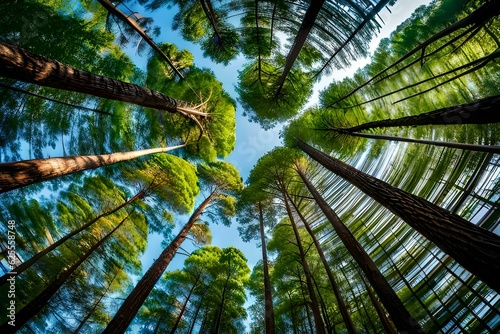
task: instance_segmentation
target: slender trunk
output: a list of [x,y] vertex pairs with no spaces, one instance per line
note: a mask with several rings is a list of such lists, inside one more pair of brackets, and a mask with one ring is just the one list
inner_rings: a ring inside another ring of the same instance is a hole
[[170,332],[170,334],[174,334],[186,309],[187,305],[194,290],[196,288],[200,278],[200,276],[198,276],[195,281],[188,294],[183,304],[175,323]]
[[113,277],[107,286],[104,291],[94,303],[91,309],[90,310],[82,320],[79,325],[72,334],[78,334],[86,323],[90,318],[95,311],[102,300],[107,294],[111,287],[113,282],[122,268],[117,268],[117,270],[114,275]]
[[201,309],[202,303],[205,296],[206,291],[208,290],[208,285],[203,291],[196,310],[188,333],[191,334],[193,330],[197,319],[198,319],[198,315]]
[[330,334],[332,333],[332,326],[328,313],[326,305],[317,282],[313,275],[312,277],[312,281],[317,292],[321,308],[321,311],[324,323],[326,327],[326,332]]
[[364,18],[364,19],[351,34],[336,50],[334,53],[322,67],[320,70],[315,73],[314,77],[319,76],[325,69],[332,60],[336,57],[338,53],[346,47],[354,38],[361,29],[379,13],[391,0],[380,0],[373,8]]
[[326,271],[333,291],[335,295],[339,309],[347,329],[348,333],[352,334],[356,334],[357,331],[353,323],[348,310],[346,306],[337,283],[334,277],[329,264],[321,247],[314,233],[305,218],[300,211],[293,200],[289,196],[289,199],[293,206],[297,214],[302,221],[304,226],[311,237]]
[[276,84],[277,88],[275,95],[278,96],[285,82],[286,78],[291,70],[310,32],[321,9],[325,1],[326,0],[311,0],[310,4],[305,14],[300,28],[295,38],[293,45],[288,54],[285,62],[285,66],[283,71],[281,75]]
[[369,134],[354,132],[347,132],[349,135],[359,137],[365,138],[386,140],[422,144],[459,149],[466,150],[482,152],[493,153],[500,154],[500,146],[459,143],[446,142],[431,140],[427,140],[407,138],[394,136],[385,135]]
[[99,155],[79,156],[26,160],[15,162],[0,163],[0,193],[6,192],[15,189],[36,183],[67,175],[86,170],[94,169],[105,166],[137,158],[143,156],[156,153],[165,153],[169,151],[184,147],[186,144],[177,146],[116,153]]
[[227,288],[229,280],[231,276],[230,272],[226,278],[223,289],[221,299],[220,305],[217,312],[216,323],[215,322],[214,332],[215,334],[219,334],[222,321],[222,318],[225,304]]
[[265,334],[275,334],[274,311],[271,287],[269,273],[266,241],[264,227],[264,220],[262,208],[262,205],[259,201],[258,205],[259,211],[259,224],[260,232],[263,263],[264,284],[265,306]]
[[65,268],[54,281],[49,284],[45,289],[19,311],[15,316],[15,326],[11,326],[8,322],[8,318],[0,327],[0,333],[14,333],[24,325],[32,318],[41,311],[44,307],[70,277],[84,261],[92,255],[94,251],[102,245],[130,216],[129,214],[109,233],[95,244],[73,264],[69,268]]
[[463,124],[488,124],[500,122],[500,115],[497,111],[500,107],[500,95],[483,99],[470,103],[443,108],[422,114],[394,119],[388,119],[366,123],[348,128],[339,128],[321,129],[324,130],[337,130],[342,133],[352,133],[371,129],[387,127],[404,127],[424,125],[440,125]]
[[292,303],[292,299],[290,293],[288,293],[287,296],[288,296],[290,313],[290,319],[292,324],[293,332],[295,334],[297,334],[297,329],[295,315],[294,308],[294,304]]
[[397,328],[400,332],[415,333],[413,334],[421,333],[421,329],[418,323],[413,318],[380,271],[361,245],[347,228],[336,214],[311,183],[300,168],[296,170],[313,196],[317,204],[330,222],[342,242],[351,254],[358,265],[363,271],[376,291],[382,302],[391,316]]
[[187,236],[189,231],[203,211],[217,195],[214,191],[198,206],[182,229],[172,242],[167,246],[140,280],[121,306],[111,321],[103,332],[103,334],[113,334],[124,333],[153,288],[169,264],[179,248]]
[[132,19],[120,10],[112,3],[108,0],[98,0],[101,5],[109,12],[124,22],[131,27],[157,52],[168,64],[175,73],[182,79],[184,79],[183,75],[182,75],[169,58],[159,47],[145,31],[138,25],[136,21]]
[[86,229],[102,218],[112,214],[134,202],[136,199],[141,198],[145,195],[145,191],[141,191],[135,195],[125,202],[114,208],[103,213],[98,216],[55,242],[43,250],[39,252],[33,256],[28,260],[22,263],[12,271],[0,277],[0,286],[6,283],[9,276],[15,275],[19,275],[29,268],[45,255],[50,252],[69,239],[73,237],[82,231]]
[[214,31],[215,37],[216,35],[216,39],[221,45],[222,43],[222,37],[220,33],[220,31],[218,27],[216,18],[214,12],[213,7],[210,0],[200,0],[200,1],[202,8]]
[[482,280],[496,291],[500,292],[500,245],[500,237],[489,231],[477,226],[457,215],[414,195],[405,192],[358,170],[304,143],[299,141],[299,147],[319,163],[344,179],[354,185],[401,218],[413,228],[453,258],[467,270]]
[[325,334],[325,329],[321,318],[321,314],[318,306],[318,302],[314,290],[311,277],[312,275],[308,264],[306,259],[305,252],[302,245],[300,236],[290,207],[288,201],[288,193],[285,188],[283,184],[281,184],[281,190],[287,213],[291,223],[293,229],[297,244],[301,260],[302,265],[306,279],[306,283],[310,297],[311,307],[313,314],[314,321],[315,325],[316,333],[321,334]]
[[103,98],[125,102],[169,112],[189,113],[189,108],[181,112],[178,107],[189,106],[189,103],[171,98],[159,92],[133,84],[128,83],[107,77],[79,70],[42,56],[36,55],[21,48],[0,42],[0,75],[12,79],[54,88],[82,93]]
[[370,286],[367,285],[363,278],[362,279],[364,285],[365,285],[367,293],[381,321],[383,327],[386,333],[393,334],[397,334],[397,332],[390,321],[387,317],[385,313],[385,311],[376,298],[372,291]]

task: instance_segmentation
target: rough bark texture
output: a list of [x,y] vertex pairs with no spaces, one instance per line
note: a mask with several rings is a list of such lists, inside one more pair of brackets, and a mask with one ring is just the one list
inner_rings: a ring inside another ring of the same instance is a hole
[[429,112],[417,115],[404,117],[396,119],[389,119],[365,123],[360,125],[347,128],[341,128],[337,130],[352,133],[370,129],[386,127],[399,127],[408,126],[431,125],[471,124],[488,124],[500,122],[500,114],[498,110],[500,107],[500,97],[499,95],[483,99],[470,103],[444,108]]
[[353,257],[376,291],[398,330],[403,333],[414,333],[412,334],[422,333],[420,326],[406,309],[404,305],[375,264],[354,236],[343,223],[334,211],[322,197],[303,172],[299,168],[298,172],[307,187],[313,196],[317,204],[330,222],[344,245]]
[[261,243],[263,263],[264,284],[265,306],[265,334],[275,334],[274,314],[274,310],[272,296],[272,292],[269,274],[266,240],[265,236],[264,227],[264,220],[262,208],[262,204],[259,202],[258,206],[259,208],[259,226],[261,239]]
[[334,293],[336,298],[339,309],[347,329],[348,333],[352,334],[356,334],[357,331],[351,318],[348,310],[346,306],[338,285],[319,242],[311,228],[305,218],[297,207],[293,200],[289,197],[290,201],[294,207],[295,211],[299,217],[302,221],[304,226],[310,235],[317,250],[331,284]]
[[290,207],[288,201],[288,195],[283,185],[281,185],[283,198],[289,219],[290,219],[296,240],[301,260],[302,265],[306,279],[306,283],[310,299],[310,304],[313,314],[314,321],[315,325],[315,333],[320,334],[326,334],[318,304],[318,301],[315,294],[312,282],[310,269],[305,256],[305,252],[303,248],[298,230]]
[[79,70],[42,56],[36,55],[21,48],[3,43],[0,43],[0,76],[2,76],[21,81],[64,90],[78,92],[103,98],[131,103],[143,106],[171,112],[177,112],[177,106],[186,106],[188,103],[174,99],[156,91],[133,84],[128,83],[107,77]]
[[112,214],[134,202],[135,200],[144,196],[144,192],[140,190],[140,192],[122,204],[114,208],[103,213],[55,242],[43,250],[39,252],[33,256],[28,260],[22,263],[11,272],[4,275],[0,278],[0,286],[6,283],[9,276],[15,275],[19,275],[27,269],[28,269],[35,263],[45,255],[53,250],[66,241],[92,225],[96,222],[101,218]]
[[190,217],[188,221],[176,237],[163,251],[148,270],[143,276],[136,286],[123,303],[111,321],[103,332],[103,334],[113,334],[124,333],[127,329],[142,305],[167,267],[181,245],[186,238],[189,231],[208,204],[217,196],[213,193],[207,197],[193,213]]
[[299,141],[299,147],[312,158],[325,167],[354,185],[398,216],[447,254],[454,259],[467,270],[478,277],[496,291],[500,292],[500,245],[500,237],[489,231],[477,226],[458,216],[430,202],[392,186],[387,183],[360,171],[304,143]]
[[186,145],[174,146],[176,147],[159,148],[135,151],[99,155],[79,156],[27,160],[15,162],[0,163],[0,193],[6,192],[21,187],[51,179],[85,170],[93,169],[120,162],[133,159],[150,154],[167,152]]
[[149,35],[147,35],[143,29],[138,25],[136,21],[132,19],[121,11],[112,3],[108,0],[98,0],[101,5],[108,11],[124,22],[135,30],[146,42],[165,60],[174,72],[182,79],[184,79],[183,75],[179,71],[174,65],[167,55],[162,51]]
[[310,4],[306,12],[304,17],[300,28],[297,34],[293,44],[287,56],[284,69],[277,83],[278,88],[276,94],[278,96],[280,92],[288,75],[294,64],[310,32],[321,9],[325,1],[326,0],[311,0]]
[[16,313],[15,326],[9,325],[7,321],[0,326],[0,333],[14,333],[45,307],[48,302],[68,279],[85,260],[115,232],[127,219],[129,216],[128,214],[113,230],[95,244],[82,256],[72,265],[68,268],[63,269],[59,276],[51,283],[37,296],[33,300],[23,307],[20,311]]

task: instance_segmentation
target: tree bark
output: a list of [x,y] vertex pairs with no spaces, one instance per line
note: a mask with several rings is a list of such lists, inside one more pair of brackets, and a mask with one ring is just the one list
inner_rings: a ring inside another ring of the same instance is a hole
[[0,327],[0,333],[14,333],[30,320],[33,317],[44,308],[49,301],[83,262],[117,230],[127,219],[131,215],[129,214],[109,233],[95,244],[82,256],[72,265],[68,268],[63,269],[57,278],[51,283],[38,295],[18,312],[16,313],[15,320],[15,327],[8,324],[9,318]]
[[266,241],[264,227],[264,220],[262,208],[262,205],[259,201],[258,205],[259,211],[259,224],[260,232],[263,263],[264,284],[265,306],[265,334],[275,334],[274,311],[271,287],[269,273]]
[[111,321],[103,332],[103,334],[116,334],[125,332],[151,291],[171,261],[178,249],[186,238],[189,231],[203,211],[217,195],[213,192],[200,204],[190,217],[188,221],[176,237],[163,251],[144,275],[123,303]]
[[285,66],[283,71],[281,75],[276,84],[277,88],[275,95],[278,96],[283,86],[285,81],[295,62],[298,57],[301,50],[310,32],[321,9],[325,1],[326,0],[311,0],[310,4],[305,14],[300,28],[295,38],[293,45],[288,54],[285,62]]
[[389,313],[399,331],[402,332],[417,334],[422,332],[421,328],[406,309],[402,302],[361,245],[347,228],[336,214],[311,183],[303,172],[298,167],[297,171],[305,184],[313,196],[317,204],[325,215],[332,225],[338,236],[369,280],[371,284],[375,289],[382,302]]
[[[143,87],[107,77],[76,69],[72,67],[30,52],[21,48],[0,42],[0,75],[12,79],[54,88],[82,93],[108,99],[120,101],[174,113],[180,111],[183,115],[192,111],[187,108],[180,108],[189,106],[189,103],[169,97],[159,92]],[[205,117],[209,114],[200,113]]]
[[453,258],[467,270],[482,280],[496,291],[500,292],[500,245],[500,237],[489,231],[477,226],[457,215],[414,195],[408,193],[376,178],[362,172],[314,148],[299,140],[298,144],[301,149],[317,162],[354,185],[398,216],[447,254]]
[[98,216],[55,242],[43,250],[39,252],[33,256],[28,260],[22,263],[12,271],[0,277],[0,286],[4,285],[9,277],[10,276],[15,275],[17,276],[29,268],[45,255],[52,251],[69,239],[91,226],[101,218],[110,215],[127,206],[136,200],[136,199],[141,198],[145,195],[144,191],[140,191],[135,195],[125,202],[114,208],[103,213]]
[[152,39],[149,35],[147,35],[143,29],[138,25],[136,21],[132,19],[120,10],[112,3],[108,0],[98,0],[101,5],[109,12],[124,22],[131,27],[157,52],[168,64],[175,73],[182,79],[184,79],[183,75],[182,75],[169,58],[159,47]]
[[186,144],[177,146],[142,150],[99,155],[76,156],[26,160],[15,162],[0,163],[0,193],[6,192],[15,189],[36,183],[67,175],[86,170],[94,169],[116,163],[134,159],[142,156],[157,153],[163,153],[186,146]]
[[296,213],[302,221],[304,226],[308,232],[311,237],[316,248],[325,269],[337,301],[338,306],[343,319],[347,329],[348,333],[352,334],[356,334],[357,331],[351,318],[342,296],[336,280],[334,276],[323,251],[314,233],[305,218],[302,214],[293,200],[289,197],[288,197],[294,208]]
[[291,223],[293,229],[297,244],[301,260],[302,265],[306,279],[306,283],[311,303],[311,307],[313,315],[315,326],[315,333],[321,334],[325,334],[325,329],[321,318],[321,314],[318,305],[319,305],[315,294],[312,282],[310,269],[307,262],[299,233],[290,207],[288,201],[287,196],[288,198],[287,192],[282,183],[280,186],[287,213]]
[[332,128],[324,130],[337,130],[340,132],[352,134],[352,133],[371,129],[386,127],[404,127],[424,125],[441,125],[464,124],[490,124],[500,122],[500,115],[497,111],[500,107],[500,95],[483,99],[470,103],[448,107],[417,115],[403,117],[395,119],[387,119],[378,121],[370,122],[347,128]]

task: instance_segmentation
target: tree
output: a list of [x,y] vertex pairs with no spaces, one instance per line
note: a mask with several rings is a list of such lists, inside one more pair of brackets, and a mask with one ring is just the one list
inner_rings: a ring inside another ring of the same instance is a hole
[[229,216],[234,215],[234,207],[235,201],[231,194],[240,191],[243,187],[238,171],[228,163],[222,162],[215,162],[205,165],[198,165],[198,175],[203,187],[207,188],[208,192],[207,196],[194,211],[187,222],[178,234],[162,252],[128,296],[104,331],[104,333],[111,333],[124,332],[127,328],[133,319],[160,277],[187,236],[191,228],[199,219],[202,214],[206,214],[210,218],[215,221],[221,221],[229,225]]
[[78,92],[105,98],[126,102],[170,112],[178,112],[185,115],[193,115],[193,117],[207,117],[207,114],[190,107],[187,103],[173,99],[159,92],[152,91],[140,86],[79,70],[44,57],[35,55],[21,48],[2,43],[0,43],[0,62],[3,66],[0,70],[0,75],[17,80],[33,83],[44,86]]
[[413,228],[431,241],[442,250],[448,254],[469,271],[481,279],[496,291],[500,291],[500,287],[496,279],[500,273],[500,266],[496,265],[499,261],[500,247],[500,237],[467,221],[459,216],[451,213],[421,198],[405,192],[369,175],[365,174],[346,164],[314,148],[303,142],[298,141],[298,146],[307,154],[320,164],[348,181],[379,202],[395,214],[399,216]]
[[[246,242],[260,236],[262,255],[263,277],[264,282],[265,324],[265,334],[275,333],[272,291],[269,274],[265,229],[265,222],[272,227],[272,223],[275,219],[276,211],[272,202],[264,198],[259,198],[259,193],[250,185],[245,188],[242,192],[239,200],[237,203],[237,218],[239,223],[238,230],[242,239]],[[258,221],[258,228],[256,225],[255,221]]]
[[148,149],[144,150],[91,156],[80,156],[27,160],[15,162],[4,163],[0,163],[0,193],[8,191],[32,184],[55,178],[85,170],[93,169],[137,158],[143,156],[156,153],[165,153],[185,146],[186,144],[172,147]]

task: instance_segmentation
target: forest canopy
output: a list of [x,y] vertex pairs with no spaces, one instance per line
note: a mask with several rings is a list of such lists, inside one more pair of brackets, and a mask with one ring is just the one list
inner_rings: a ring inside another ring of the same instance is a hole
[[[252,0],[49,0],[5,0],[0,19],[0,217],[0,293],[1,297],[0,329],[2,333],[304,333],[499,333],[500,329],[500,7],[496,0],[422,0],[412,13],[407,0]],[[385,34],[385,29],[396,21],[394,31]]]

